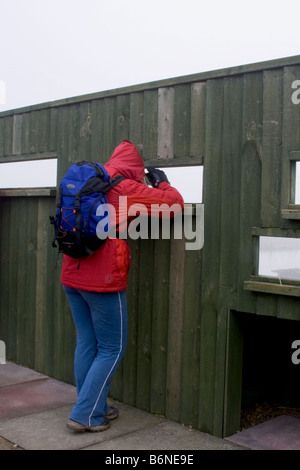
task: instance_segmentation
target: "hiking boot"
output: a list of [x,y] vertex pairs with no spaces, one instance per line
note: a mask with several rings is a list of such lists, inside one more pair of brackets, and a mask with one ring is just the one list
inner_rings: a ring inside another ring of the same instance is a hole
[[104,418],[104,422],[99,425],[90,426],[88,425],[84,425],[70,419],[67,422],[67,427],[75,432],[83,432],[87,431],[92,432],[100,432],[105,430],[109,428],[110,426],[110,420],[106,418]]
[[117,418],[118,418],[119,414],[119,412],[118,408],[111,406],[109,409],[109,410],[105,416],[105,418],[108,418],[109,420],[113,420]]

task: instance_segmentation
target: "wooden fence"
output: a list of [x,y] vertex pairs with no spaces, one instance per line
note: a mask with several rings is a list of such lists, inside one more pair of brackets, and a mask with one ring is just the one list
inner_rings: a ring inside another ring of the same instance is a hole
[[[72,162],[91,159],[105,164],[115,147],[124,139],[132,141],[138,148],[146,164],[160,166],[204,165],[204,203],[205,207],[204,246],[202,250],[185,250],[185,240],[129,240],[133,252],[128,293],[129,319],[128,348],[121,366],[113,380],[111,394],[116,399],[218,436],[225,436],[238,430],[242,396],[244,319],[247,314],[291,320],[298,325],[300,318],[300,282],[278,282],[257,275],[258,243],[260,235],[300,238],[300,209],[293,199],[296,162],[300,159],[300,105],[297,101],[297,82],[300,78],[300,57],[286,59],[183,77],[9,111],[0,114],[0,163],[37,159],[58,158],[58,181]],[[52,232],[48,218],[55,210],[56,188],[36,189],[0,190],[1,262],[0,339],[6,343],[7,358],[64,381],[73,383],[73,354],[76,338],[68,306],[60,284],[60,261],[51,246]]]

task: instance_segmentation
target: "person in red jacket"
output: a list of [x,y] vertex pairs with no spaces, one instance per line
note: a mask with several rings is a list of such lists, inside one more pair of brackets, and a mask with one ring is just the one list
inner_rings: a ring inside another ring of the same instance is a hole
[[[66,426],[74,431],[102,431],[108,428],[111,420],[118,417],[118,409],[107,405],[110,382],[125,352],[127,339],[127,315],[126,292],[130,259],[130,250],[125,237],[108,237],[104,244],[90,256],[82,257],[79,261],[64,254],[61,277],[61,281],[70,305],[77,334],[77,342],[74,360],[75,376],[78,396]],[[162,206],[156,216],[171,215],[167,208],[172,206],[173,215],[184,208],[184,201],[179,192],[170,185],[164,171],[153,168],[148,169],[147,178],[152,187],[144,185],[145,169],[143,161],[134,145],[124,140],[115,150],[105,167],[111,177],[121,175],[126,178],[108,192],[107,201],[115,210],[116,218],[115,222],[120,230],[126,230],[128,222],[133,218],[131,208],[138,207],[140,212],[147,216],[153,216],[152,208]],[[120,204],[120,200],[124,201],[125,197],[126,204]]]

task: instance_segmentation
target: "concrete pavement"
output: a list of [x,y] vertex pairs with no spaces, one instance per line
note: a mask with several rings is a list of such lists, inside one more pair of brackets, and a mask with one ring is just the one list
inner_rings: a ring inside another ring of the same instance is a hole
[[246,448],[229,441],[209,435],[119,402],[110,400],[110,404],[118,407],[120,411],[120,417],[112,422],[110,429],[99,433],[74,433],[66,427],[66,422],[73,404],[76,400],[76,390],[74,386],[62,383],[51,378],[21,366],[9,362],[0,366],[0,450],[101,450],[105,451],[152,450],[188,451],[197,450],[241,450]]

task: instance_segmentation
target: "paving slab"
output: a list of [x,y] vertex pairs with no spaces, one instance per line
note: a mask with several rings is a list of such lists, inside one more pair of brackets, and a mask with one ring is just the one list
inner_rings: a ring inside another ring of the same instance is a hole
[[173,451],[208,450],[244,450],[245,448],[230,442],[190,428],[168,420],[164,421],[153,426],[141,430],[117,437],[112,440],[105,440],[92,446],[86,447],[85,450],[126,450],[130,449],[141,450],[169,450]]
[[5,387],[0,387],[0,419],[22,416],[61,406],[68,404],[72,404],[76,402],[76,387],[62,383],[53,379],[47,378],[30,381],[29,381]]
[[8,420],[0,421],[0,435],[22,448],[29,450],[70,450],[81,449],[103,441],[109,440],[154,426],[161,422],[164,418],[157,417],[141,410],[133,408],[121,403],[112,402],[113,406],[118,406],[120,413],[119,418],[111,423],[111,427],[107,430],[103,432],[91,433],[92,432],[75,433],[66,427],[66,423],[71,410],[70,406],[62,407],[41,413],[37,413],[22,417]]
[[300,450],[300,419],[290,416],[279,416],[260,424],[237,433],[227,438],[231,442],[245,446],[253,450]]
[[75,433],[66,427],[66,423],[76,397],[76,388],[12,363],[8,363],[0,366],[0,378],[2,379],[0,387],[0,450],[14,450],[18,449],[33,450],[117,450],[185,450],[189,449],[202,450],[239,450],[243,448],[238,444],[224,440],[173,422],[164,418],[110,399],[110,404],[119,408],[120,413],[119,418],[111,422],[111,427],[103,432],[92,433],[88,432],[80,433]]
[[15,385],[19,383],[29,382],[29,381],[47,378],[47,376],[23,366],[21,366],[11,362],[6,362],[6,364],[0,364],[0,388],[11,385]]

